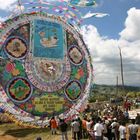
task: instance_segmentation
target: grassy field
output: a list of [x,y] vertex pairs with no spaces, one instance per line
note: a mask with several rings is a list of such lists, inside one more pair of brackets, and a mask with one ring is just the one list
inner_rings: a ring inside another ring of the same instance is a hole
[[[39,136],[42,137],[42,140],[61,140],[61,136],[59,130],[57,130],[57,134],[55,135],[51,135],[51,133],[49,129],[48,128],[36,129],[26,128],[22,128],[17,126],[13,123],[5,123],[0,125],[0,140],[37,140],[35,139]],[[69,129],[68,134],[69,140],[72,140],[71,136],[71,132]],[[139,130],[139,137],[140,135],[140,128]],[[127,134],[127,138],[128,140],[128,136]],[[140,140],[139,138],[138,140]]]
[[[10,123],[4,123],[6,124],[1,124],[0,127],[0,140],[35,140],[38,136],[42,137],[42,140],[61,140],[61,136],[59,130],[57,130],[57,134],[55,135],[51,135],[51,133],[49,129],[49,128],[36,129],[26,128],[22,128],[17,126],[13,123],[9,124]],[[71,134],[70,129],[68,132],[69,140],[73,139],[71,138]],[[8,139],[2,137],[2,136],[6,136]]]

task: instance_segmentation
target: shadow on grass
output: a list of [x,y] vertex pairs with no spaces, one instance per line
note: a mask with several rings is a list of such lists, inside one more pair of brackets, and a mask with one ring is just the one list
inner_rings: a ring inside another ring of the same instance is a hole
[[24,129],[21,128],[19,129],[10,130],[4,131],[6,132],[2,135],[11,135],[12,136],[21,138],[22,137],[26,137],[28,135],[35,134],[39,133],[37,134],[44,133],[45,133],[49,131],[49,129],[45,128],[32,128],[34,129],[30,128],[22,128]]

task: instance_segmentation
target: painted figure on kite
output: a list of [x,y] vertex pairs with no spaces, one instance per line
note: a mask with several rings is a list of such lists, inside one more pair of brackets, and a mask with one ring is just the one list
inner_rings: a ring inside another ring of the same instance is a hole
[[39,33],[41,40],[40,38],[40,42],[43,47],[47,47],[51,48],[52,47],[56,47],[57,45],[58,38],[55,36],[51,36],[47,37],[49,38],[45,37],[45,31],[44,33],[43,31]]

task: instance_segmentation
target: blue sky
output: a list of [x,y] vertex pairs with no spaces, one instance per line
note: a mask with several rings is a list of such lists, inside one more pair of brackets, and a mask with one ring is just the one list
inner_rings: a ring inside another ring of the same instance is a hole
[[[140,8],[140,1],[138,0],[97,0],[97,3],[99,5],[95,8],[85,8],[85,11],[87,11],[83,13],[85,13],[89,11],[94,12],[109,13],[107,14],[111,15],[103,18],[91,18],[84,21],[84,24],[92,24],[96,26],[101,35],[110,37],[111,38],[119,38],[119,34],[118,34],[124,27],[124,23],[127,16],[127,11],[131,8],[133,7]],[[82,9],[81,10],[82,12]]]
[[[81,25],[81,33],[83,34],[83,38],[87,45],[90,51],[93,60],[94,74],[94,83],[101,84],[115,85],[117,75],[119,78],[119,84],[121,84],[120,67],[119,55],[119,51],[118,47],[120,47],[122,51],[124,70],[124,80],[126,85],[140,86],[140,29],[140,0],[96,0],[97,5],[95,7],[91,7],[81,8],[77,7],[83,15],[90,12],[106,13],[110,15],[102,18],[98,18],[94,17],[88,19],[84,19]],[[0,19],[3,20],[6,16],[10,15],[9,13],[15,9],[16,0],[0,0],[1,5],[0,6]],[[59,1],[55,0],[43,0],[52,2],[56,4]],[[23,0],[26,1],[35,1],[33,0]]]

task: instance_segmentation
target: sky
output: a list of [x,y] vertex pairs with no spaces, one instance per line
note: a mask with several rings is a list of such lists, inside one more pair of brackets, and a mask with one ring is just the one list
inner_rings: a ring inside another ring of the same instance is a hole
[[[119,48],[121,48],[122,56],[123,60],[124,80],[124,84],[134,86],[140,86],[140,0],[96,0],[96,6],[92,7],[84,7],[86,8],[77,7],[83,16],[89,12],[94,13],[105,13],[108,15],[101,18],[91,17],[93,18],[83,19],[81,26],[81,31],[83,38],[89,49],[93,62],[94,83],[99,84],[112,85],[116,85],[116,77],[118,77],[118,82],[121,86],[122,82],[121,83],[120,63],[120,57]],[[17,0],[0,0],[1,5],[0,6],[0,21],[5,20],[15,8]],[[57,4],[58,0],[44,0],[49,1]],[[23,0],[26,1],[34,1],[32,0]]]

